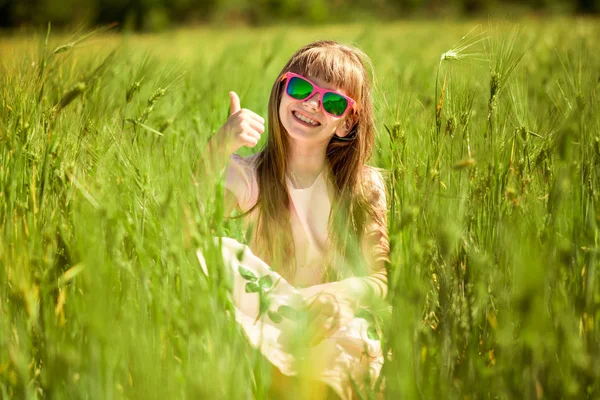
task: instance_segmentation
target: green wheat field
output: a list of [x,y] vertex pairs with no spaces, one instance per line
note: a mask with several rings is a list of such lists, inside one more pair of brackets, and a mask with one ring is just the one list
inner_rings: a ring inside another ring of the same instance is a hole
[[[316,27],[218,28],[179,29],[156,35],[120,34],[110,29],[74,33],[40,29],[36,34],[3,34],[0,38],[0,398],[113,399],[267,399],[271,376],[269,365],[249,345],[232,317],[228,278],[211,236],[248,237],[240,220],[223,218],[221,177],[197,177],[205,143],[227,119],[230,89],[239,93],[242,106],[266,117],[269,90],[283,65],[297,48],[315,39],[333,39],[357,45],[371,57],[375,73],[374,97],[378,135],[372,164],[386,169],[391,250],[389,305],[372,315],[387,355],[382,378],[377,384],[389,399],[599,399],[600,395],[600,24],[594,19],[533,19],[517,21],[414,22]],[[204,251],[209,271],[206,277],[196,258],[196,248]],[[361,392],[358,398],[375,399],[375,392]],[[239,150],[244,156],[256,152],[258,148]],[[303,397],[292,389],[290,399]]]

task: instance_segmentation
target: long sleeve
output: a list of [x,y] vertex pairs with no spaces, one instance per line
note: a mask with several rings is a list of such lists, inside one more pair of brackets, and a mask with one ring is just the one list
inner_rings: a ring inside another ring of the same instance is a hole
[[382,174],[375,169],[371,169],[371,173],[370,180],[372,189],[369,198],[373,210],[373,214],[367,224],[364,236],[362,242],[362,251],[366,259],[370,275],[362,278],[364,283],[368,285],[371,291],[370,295],[375,295],[383,300],[387,295],[387,277],[386,264],[389,263],[389,239],[387,229],[387,207],[385,183]]

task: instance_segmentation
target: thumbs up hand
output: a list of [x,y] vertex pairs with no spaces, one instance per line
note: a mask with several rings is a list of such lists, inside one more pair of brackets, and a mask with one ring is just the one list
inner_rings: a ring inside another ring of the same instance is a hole
[[240,100],[237,94],[233,91],[229,93],[230,99],[230,114],[226,122],[216,135],[221,143],[224,143],[226,147],[231,154],[238,150],[241,146],[252,147],[256,147],[261,135],[264,131],[264,119],[257,114],[247,109],[240,108]]

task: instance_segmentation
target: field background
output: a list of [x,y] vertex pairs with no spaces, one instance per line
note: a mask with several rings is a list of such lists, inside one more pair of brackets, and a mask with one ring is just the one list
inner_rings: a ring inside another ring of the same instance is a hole
[[[282,66],[297,48],[315,39],[329,38],[356,44],[371,57],[375,72],[374,96],[378,137],[372,164],[386,169],[390,195],[389,229],[392,249],[389,277],[391,312],[375,313],[376,324],[390,356],[384,367],[386,394],[389,399],[566,398],[600,398],[600,274],[598,270],[600,207],[600,124],[598,94],[600,78],[600,25],[597,19],[530,19],[516,21],[410,22],[302,27],[176,29],[159,34],[135,34],[106,31],[68,35],[44,31],[0,36],[0,398],[265,398],[270,382],[268,366],[250,349],[229,314],[228,281],[209,238],[214,235],[245,236],[239,222],[222,218],[222,184],[195,179],[206,141],[227,119],[230,89],[238,92],[243,106],[265,116],[270,88]],[[197,247],[205,251],[210,279],[203,274],[194,255]]]

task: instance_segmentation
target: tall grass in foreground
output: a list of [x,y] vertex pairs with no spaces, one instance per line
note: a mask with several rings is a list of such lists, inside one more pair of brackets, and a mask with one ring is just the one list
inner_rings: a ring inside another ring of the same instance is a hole
[[[196,171],[207,138],[226,120],[229,89],[238,91],[243,105],[265,116],[269,89],[278,71],[294,50],[312,39],[327,37],[357,44],[372,57],[377,75],[375,97],[379,135],[373,163],[389,170],[389,226],[392,250],[389,278],[392,318],[383,327],[383,344],[390,353],[384,371],[387,398],[595,398],[600,396],[600,284],[597,266],[599,209],[600,118],[597,113],[600,63],[596,21],[562,20],[530,23],[526,26],[416,23],[397,25],[221,31],[176,31],[163,36],[121,38],[98,32],[85,40],[49,35],[0,41],[0,388],[1,398],[265,398],[270,384],[269,365],[250,349],[229,313],[228,280],[210,237],[215,235],[246,236],[239,221],[224,219],[221,204],[222,186],[198,178]],[[194,255],[197,248],[203,249],[210,275],[205,276]]]

